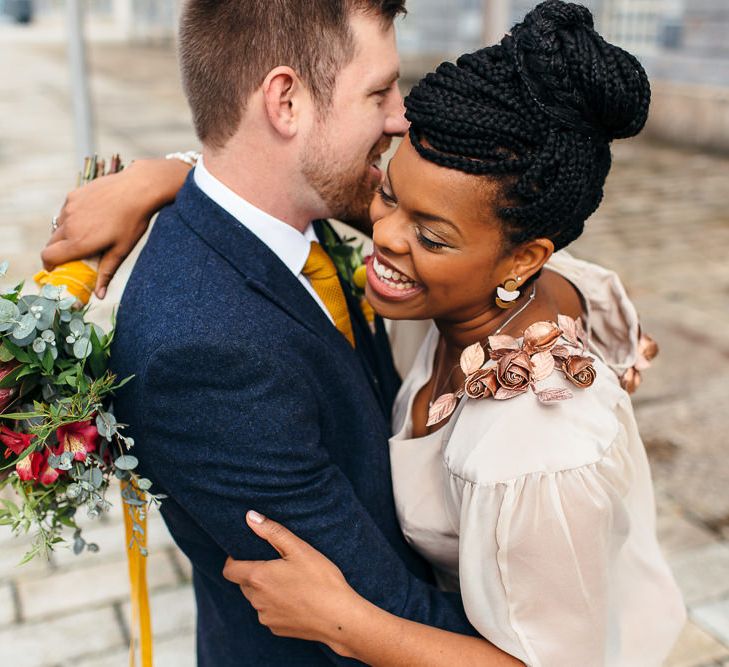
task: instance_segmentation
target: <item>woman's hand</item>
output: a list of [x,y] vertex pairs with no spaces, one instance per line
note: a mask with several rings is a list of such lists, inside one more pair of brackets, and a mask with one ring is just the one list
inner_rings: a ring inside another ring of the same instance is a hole
[[344,620],[364,601],[347,583],[342,573],[334,563],[283,526],[254,512],[248,512],[246,517],[248,525],[260,537],[268,541],[280,555],[282,559],[269,561],[238,561],[228,558],[223,573],[226,579],[239,585],[243,593],[257,611],[260,622],[270,628],[274,635],[317,641],[329,644],[334,650],[342,651],[342,647],[337,645],[337,634],[342,632]]
[[185,179],[190,167],[179,160],[154,159],[135,161],[120,173],[103,176],[69,193],[57,219],[58,229],[53,233],[41,255],[45,268],[49,270],[71,261],[101,256],[96,287],[96,295],[102,299],[110,281],[123,261],[146,231],[153,215],[166,204],[172,201]]

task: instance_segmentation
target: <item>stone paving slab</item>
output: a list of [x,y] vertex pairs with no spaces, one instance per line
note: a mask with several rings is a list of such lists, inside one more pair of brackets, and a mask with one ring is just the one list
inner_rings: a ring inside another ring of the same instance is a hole
[[729,650],[709,634],[693,623],[689,622],[684,629],[675,649],[671,656],[666,662],[664,667],[696,667],[713,663],[719,659],[729,658]]
[[692,609],[691,616],[694,621],[710,631],[712,634],[726,645],[729,645],[729,598],[725,598],[720,600],[696,606]]
[[[118,609],[111,606],[62,615],[36,622],[9,626],[0,631],[0,662],[9,667],[40,667],[48,665],[55,665],[66,660],[74,660],[90,653],[97,653],[124,646],[125,640],[119,621]],[[121,667],[122,663],[116,663]]]

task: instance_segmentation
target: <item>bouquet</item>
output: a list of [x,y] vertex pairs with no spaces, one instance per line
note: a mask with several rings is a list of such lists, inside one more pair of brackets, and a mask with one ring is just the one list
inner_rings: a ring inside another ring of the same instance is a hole
[[[74,289],[75,272],[67,266],[36,277],[43,285],[37,294],[23,294],[23,284],[0,290],[0,454],[0,489],[11,487],[17,499],[0,498],[0,525],[8,525],[15,534],[34,532],[32,545],[23,562],[40,555],[47,556],[71,534],[74,553],[99,551],[97,545],[85,541],[76,517],[79,510],[94,518],[111,508],[107,495],[112,478],[122,480],[122,496],[132,528],[129,543],[145,555],[143,528],[147,502],[157,503],[161,496],[145,495],[152,483],[136,474],[137,459],[129,453],[135,443],[117,422],[111,408],[112,393],[132,378],[119,381],[108,369],[113,330],[108,333],[86,319],[83,296],[93,288]],[[94,158],[86,161],[82,183],[104,173],[103,164]],[[7,273],[8,262],[0,264],[0,280]],[[114,170],[122,168],[117,158],[111,162]],[[68,278],[69,285],[57,284],[61,278]],[[86,263],[81,270],[94,271]]]

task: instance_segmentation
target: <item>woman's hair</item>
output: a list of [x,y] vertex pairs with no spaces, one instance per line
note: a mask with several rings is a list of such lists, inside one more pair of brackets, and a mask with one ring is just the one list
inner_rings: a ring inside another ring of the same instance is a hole
[[592,14],[584,6],[553,0],[540,3],[498,44],[460,57],[456,63],[443,63],[416,86],[406,100],[411,142],[422,157],[439,165],[464,172],[500,178],[504,184],[505,205],[499,209],[506,242],[511,246],[537,238],[550,238],[558,250],[581,235],[585,222],[602,200],[604,183],[611,164],[610,141],[636,135],[646,123],[651,91],[645,71],[635,57],[620,48],[608,43],[594,30]]

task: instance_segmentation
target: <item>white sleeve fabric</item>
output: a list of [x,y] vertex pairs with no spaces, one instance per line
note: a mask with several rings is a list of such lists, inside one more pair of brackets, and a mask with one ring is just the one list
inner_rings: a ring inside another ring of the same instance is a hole
[[632,478],[629,461],[615,444],[600,462],[575,469],[553,473],[535,473],[505,482],[477,484],[452,477],[452,491],[461,494],[460,517],[460,581],[465,607],[471,621],[483,636],[529,665],[544,667],[585,667],[611,664],[609,653],[613,644],[609,639],[611,596],[616,594],[615,572],[617,557],[629,531],[629,516],[623,498]]

